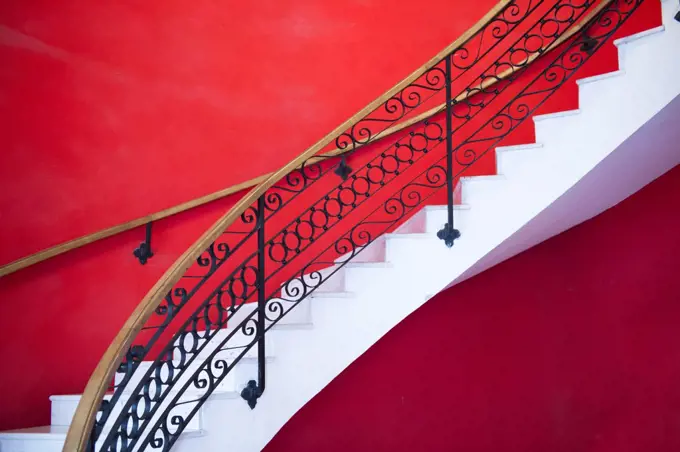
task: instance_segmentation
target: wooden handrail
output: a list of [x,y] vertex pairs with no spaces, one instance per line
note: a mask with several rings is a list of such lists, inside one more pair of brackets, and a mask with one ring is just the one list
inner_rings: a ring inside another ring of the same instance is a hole
[[[91,233],[45,249],[11,262],[0,267],[0,277],[10,274],[22,269],[75,249],[146,224],[150,222],[163,219],[223,198],[238,192],[261,184],[275,173],[270,172],[215,192],[133,220]],[[378,139],[384,138],[420,122],[444,110],[447,104],[443,103],[407,120],[396,124],[379,133]],[[482,84],[458,96],[455,101],[461,102],[480,90],[491,86],[511,75],[515,72],[511,67],[495,78],[489,78]],[[360,142],[352,149],[335,149],[323,154],[318,159],[311,159],[309,163],[313,163],[321,159],[340,155],[363,146]],[[578,26],[569,30],[561,37],[548,47],[547,51],[551,50],[568,39],[582,27]],[[532,54],[529,59],[530,64],[540,55]],[[500,3],[506,4],[509,0]],[[607,0],[604,5],[611,1]]]
[[[502,0],[470,29],[416,71],[346,121],[315,144],[279,170],[259,178],[263,180],[218,220],[186,251],[171,266],[141,301],[114,339],[102,357],[87,384],[69,428],[63,450],[69,452],[84,452],[99,405],[116,370],[137,334],[162,301],[166,295],[201,254],[250,206],[271,187],[288,174],[313,157],[336,138],[390,98],[410,84],[485,26],[500,11],[512,0]],[[574,26],[574,30],[558,39],[547,51],[561,44],[579,30],[612,0],[604,0],[579,23]],[[385,132],[394,133],[442,110],[443,106],[438,106],[416,117],[385,130]],[[336,155],[343,151],[334,150],[329,154]],[[249,181],[242,184],[239,190],[247,187]],[[210,200],[219,198],[219,194],[213,194]],[[511,70],[504,75],[505,78],[515,71]],[[138,225],[144,224],[146,219],[140,219]],[[200,201],[194,200],[195,205],[200,205]]]

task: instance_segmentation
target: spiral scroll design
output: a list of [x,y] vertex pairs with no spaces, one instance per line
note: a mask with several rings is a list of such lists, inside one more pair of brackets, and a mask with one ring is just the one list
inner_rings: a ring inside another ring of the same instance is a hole
[[[335,143],[336,148],[343,151],[351,151],[376,139],[388,127],[404,118],[436,94],[441,92],[445,86],[445,78],[444,59],[427,70],[416,80],[386,101],[336,138]],[[544,0],[522,0],[509,3],[488,23],[446,57],[451,59],[452,65],[455,70],[452,78],[454,82],[474,66],[487,55],[527,17],[541,4]]]

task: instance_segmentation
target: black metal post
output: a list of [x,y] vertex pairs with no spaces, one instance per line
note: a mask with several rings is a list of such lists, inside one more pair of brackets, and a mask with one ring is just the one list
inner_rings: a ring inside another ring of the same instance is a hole
[[266,305],[265,278],[265,234],[264,236],[265,209],[264,194],[258,200],[258,220],[259,224],[258,233],[258,280],[257,282],[258,290],[258,375],[260,396],[264,392],[265,386],[265,367],[266,362],[265,349],[265,309]]
[[138,259],[141,265],[145,265],[149,258],[153,257],[153,253],[151,248],[152,226],[152,222],[146,223],[146,228],[145,241],[141,243],[138,248],[133,251],[133,255]]
[[241,397],[246,400],[251,409],[254,409],[257,403],[257,399],[262,395],[265,389],[266,371],[265,327],[265,309],[266,305],[265,278],[265,239],[264,232],[265,208],[264,195],[258,199],[257,220],[258,236],[257,234],[258,257],[258,267],[256,284],[258,296],[257,319],[258,363],[258,381],[250,380],[245,388],[241,391]]
[[447,177],[447,211],[448,215],[447,222],[442,229],[438,231],[437,236],[444,241],[447,247],[452,247],[454,240],[460,237],[460,232],[454,228],[453,207],[454,200],[453,197],[454,188],[453,183],[453,154],[452,131],[452,109],[453,103],[451,85],[451,57],[450,55],[445,58],[445,84],[446,106],[446,141],[447,163],[446,175]]

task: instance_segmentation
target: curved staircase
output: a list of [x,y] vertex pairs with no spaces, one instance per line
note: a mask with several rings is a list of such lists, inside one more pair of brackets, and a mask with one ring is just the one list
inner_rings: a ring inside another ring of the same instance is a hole
[[[636,132],[672,105],[680,106],[680,57],[680,24],[673,19],[679,6],[673,0],[662,1],[663,26],[615,41],[619,54],[619,71],[578,80],[580,109],[533,117],[537,142],[495,148],[498,175],[461,177],[458,187],[462,202],[453,209],[455,228],[462,232],[452,248],[446,248],[437,233],[448,220],[448,206],[413,207],[417,212],[404,223],[346,255],[336,256],[336,264],[307,273],[282,287],[280,294],[267,300],[265,312],[274,312],[282,306],[296,307],[275,322],[269,322],[259,352],[247,327],[258,314],[257,303],[246,303],[230,315],[227,327],[218,331],[188,365],[187,354],[178,351],[187,336],[176,337],[171,362],[188,366],[188,373],[201,373],[203,366],[219,366],[220,359],[232,366],[205,401],[200,387],[183,390],[175,384],[150,422],[167,430],[177,415],[187,420],[172,447],[176,450],[215,450],[260,451],[291,416],[375,342],[436,293],[610,207],[680,162],[680,153],[651,145],[643,157],[658,164],[648,167],[640,165],[637,178],[619,182],[617,191],[604,196],[595,191],[590,196],[602,200],[586,211],[569,207],[583,201],[583,181],[601,174],[613,162],[631,161],[626,147]],[[81,395],[52,396],[52,426],[0,433],[0,452],[61,451]],[[262,362],[266,363],[266,389],[251,407],[241,398],[247,381],[257,381]],[[166,450],[167,439],[172,432],[157,431],[144,442],[140,440],[128,450]],[[117,385],[134,388],[154,362],[141,360],[134,374],[116,373]],[[116,417],[133,392],[122,391],[109,417]],[[427,175],[426,170],[411,180],[417,186]],[[164,422],[158,413],[169,412],[171,421]],[[310,291],[306,289],[320,278],[324,282]],[[127,450],[123,441],[110,450]],[[99,435],[100,441],[109,432],[105,426]]]

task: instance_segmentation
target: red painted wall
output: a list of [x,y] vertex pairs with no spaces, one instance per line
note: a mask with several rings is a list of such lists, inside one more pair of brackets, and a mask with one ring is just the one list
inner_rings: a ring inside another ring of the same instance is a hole
[[13,237],[0,247],[1,264],[56,244],[184,202],[279,168],[434,55],[477,21],[497,1],[459,2],[436,0],[423,9],[410,3],[385,0],[358,1],[271,0],[254,2],[232,1],[221,2],[177,0],[132,5],[125,2],[65,0],[56,3],[42,0],[7,0],[0,3],[0,98],[2,149],[0,156],[0,178],[8,189],[0,192],[0,237]]
[[264,450],[268,451],[416,451],[445,450],[475,451],[658,452],[680,450],[680,334],[680,282],[677,277],[680,266],[680,214],[672,206],[680,204],[680,167],[675,168],[635,195],[601,215],[433,298],[379,341],[296,414]]
[[[11,2],[0,4],[0,57],[7,62],[0,70],[0,105],[8,120],[0,122],[7,145],[0,158],[0,176],[11,189],[0,192],[0,263],[71,237],[197,196],[248,178],[291,158],[350,114],[419,65],[475,21],[490,7],[485,3],[437,6],[437,11],[456,7],[453,19],[419,10],[406,14],[407,6],[382,3],[343,4],[259,3],[260,13],[244,14],[239,22],[224,11],[218,16],[231,26],[222,31],[213,11],[201,2],[132,11],[122,6],[63,3],[57,12],[48,2]],[[13,364],[0,372],[0,430],[49,423],[49,395],[81,392],[94,366],[131,311],[174,260],[237,199],[237,195],[154,224],[153,244],[155,256],[142,268],[130,254],[143,238],[143,230],[137,229],[85,247],[0,279],[0,357]],[[266,77],[247,49],[264,45],[264,41],[282,48],[275,54],[277,83],[287,88],[276,96],[290,96],[285,102],[263,88],[275,77]],[[319,13],[319,7],[360,31],[342,39],[299,18]],[[618,35],[633,33],[659,24],[658,3],[648,1]],[[609,44],[578,74],[582,76],[616,69],[616,51]],[[575,83],[569,83],[540,112],[577,107]],[[353,61],[364,61],[366,48],[372,56],[390,49],[394,57],[364,71],[347,72]],[[270,139],[261,129],[275,120],[284,122],[275,146],[260,146]],[[512,135],[504,144],[533,141],[533,130],[530,123]],[[291,35],[290,41],[277,39],[262,23],[279,23]],[[244,109],[228,110],[237,78],[238,93],[251,116],[242,116]],[[492,153],[476,166],[479,173],[490,173],[495,167]],[[47,48],[16,34],[17,30],[51,44]],[[222,146],[234,137],[249,137],[243,146]],[[273,114],[270,108],[305,108],[310,110]],[[426,24],[427,33],[411,33],[418,21]],[[319,119],[315,116],[320,104],[327,110]],[[385,24],[375,18],[385,9]],[[292,83],[295,74],[310,78]],[[367,158],[359,152],[352,165]],[[105,22],[94,14],[119,19]],[[336,59],[345,70],[333,70]],[[67,49],[69,58],[54,49]],[[408,28],[395,26],[413,20]],[[307,86],[315,95],[303,95]],[[122,68],[111,76],[110,67]],[[229,93],[212,96],[223,88]],[[310,139],[301,145],[300,135]],[[142,190],[137,181],[147,181]],[[188,146],[193,140],[202,146]]]
[[[417,67],[477,21],[496,1],[460,2],[435,1],[426,8],[414,8],[411,3],[382,0],[348,2],[297,0],[254,2],[220,2],[178,0],[134,7],[116,2],[61,1],[58,8],[45,0],[9,0],[0,4],[0,99],[2,147],[0,177],[10,190],[0,191],[0,237],[13,237],[0,247],[0,265],[62,242],[205,195],[280,167]],[[615,59],[600,57],[596,73],[615,69]],[[490,159],[485,171],[494,169]]]

